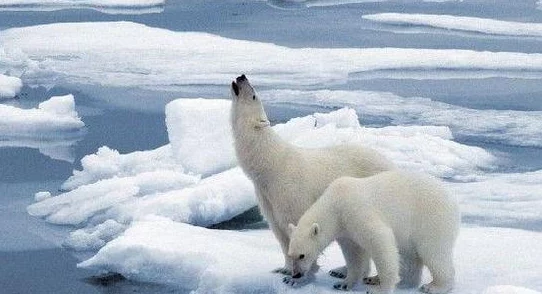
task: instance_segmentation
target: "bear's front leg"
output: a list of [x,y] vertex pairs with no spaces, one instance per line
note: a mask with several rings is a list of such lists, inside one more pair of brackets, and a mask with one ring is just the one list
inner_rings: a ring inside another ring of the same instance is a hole
[[348,291],[359,281],[361,277],[367,276],[370,270],[370,256],[366,250],[362,248],[359,244],[352,240],[347,238],[342,238],[337,240],[340,246],[344,256],[346,263],[346,275],[345,280],[337,283],[334,286],[335,289]]
[[285,262],[283,267],[276,268],[271,272],[291,276],[292,272],[292,267],[293,262],[289,256],[287,256],[289,243],[290,241],[287,233],[272,222],[268,221],[270,227],[271,227],[272,231],[279,242],[282,250]]

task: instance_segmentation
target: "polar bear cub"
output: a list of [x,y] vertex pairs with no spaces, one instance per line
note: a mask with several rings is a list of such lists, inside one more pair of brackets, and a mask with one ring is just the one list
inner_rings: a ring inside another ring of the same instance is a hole
[[427,293],[445,293],[451,290],[454,284],[453,247],[459,231],[460,216],[457,203],[445,192],[437,180],[429,177],[396,170],[384,172],[367,178],[342,177],[332,182],[321,197],[312,205],[300,219],[297,226],[290,224],[290,241],[288,255],[293,261],[293,278],[284,280],[289,284],[295,284],[295,280],[303,277],[320,254],[334,239],[350,240],[352,244],[347,250],[342,248],[346,259],[347,275],[345,280],[334,285],[335,289],[350,290],[370,269],[369,259],[373,258],[378,274],[379,285],[371,288],[368,293],[392,293],[399,282],[399,287],[417,287],[420,283],[423,265],[427,266],[433,278],[432,282],[421,287],[421,291]]

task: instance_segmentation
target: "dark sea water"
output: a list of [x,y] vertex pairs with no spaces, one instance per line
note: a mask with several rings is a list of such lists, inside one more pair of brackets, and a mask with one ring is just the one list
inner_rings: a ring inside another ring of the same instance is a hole
[[[32,107],[54,95],[75,94],[78,111],[86,125],[87,134],[75,145],[75,163],[51,159],[35,149],[26,147],[0,147],[0,293],[170,293],[174,290],[155,285],[132,283],[117,277],[93,278],[98,273],[77,269],[78,256],[60,246],[69,229],[50,225],[26,214],[26,206],[33,202],[34,193],[38,191],[56,191],[73,170],[80,168],[80,159],[105,145],[124,153],[155,148],[168,143],[163,108],[165,104],[175,98],[194,94],[188,91],[173,92],[66,85],[50,89],[24,87],[24,100],[5,102],[22,107]],[[485,51],[542,52],[542,38],[507,38],[455,33],[435,29],[421,33],[397,33],[398,28],[372,23],[361,19],[361,15],[382,12],[438,13],[532,22],[542,22],[542,11],[534,9],[533,1],[473,1],[442,3],[422,3],[418,1],[405,1],[353,4],[338,6],[291,9],[300,7],[277,0],[272,6],[260,1],[218,0],[168,0],[162,13],[138,15],[111,15],[88,9],[70,9],[51,12],[0,12],[0,29],[60,22],[131,21],[175,31],[203,31],[231,38],[268,42],[291,47],[374,47],[449,48]],[[538,79],[493,78],[485,79],[423,80],[377,78],[373,79],[357,79],[336,88],[350,90],[387,91],[403,96],[418,96],[476,109],[523,110],[542,110],[542,82]],[[542,169],[542,149],[533,147],[527,148],[486,143],[473,136],[459,141],[466,144],[480,146],[498,155],[508,163],[499,168],[504,172],[518,172]],[[287,105],[274,105],[268,109],[268,115],[274,123],[286,121],[290,118],[328,109],[316,107],[291,107]],[[227,97],[229,90],[217,86],[194,91],[201,97]],[[385,126],[388,122],[377,118],[364,118],[363,125]],[[258,218],[251,212],[245,216],[258,224]],[[132,106],[131,99],[148,102]],[[231,227],[239,226],[239,220],[235,220]],[[120,101],[110,102],[118,97]]]

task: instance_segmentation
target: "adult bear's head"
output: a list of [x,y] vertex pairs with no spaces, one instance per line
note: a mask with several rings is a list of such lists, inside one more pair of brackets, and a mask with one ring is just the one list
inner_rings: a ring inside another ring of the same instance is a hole
[[263,106],[254,89],[244,74],[236,78],[236,80],[231,82],[232,108],[232,121],[234,128],[239,127],[246,127],[260,129],[269,126],[270,124],[265,112]]

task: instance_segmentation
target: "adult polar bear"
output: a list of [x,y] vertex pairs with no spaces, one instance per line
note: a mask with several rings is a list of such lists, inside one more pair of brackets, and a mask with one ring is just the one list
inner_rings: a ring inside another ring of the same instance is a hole
[[[318,199],[329,184],[334,180],[342,176],[365,177],[387,170],[394,169],[394,165],[383,156],[371,149],[355,145],[346,145],[327,148],[313,149],[299,148],[281,139],[271,127],[261,101],[246,77],[242,75],[232,82],[231,88],[232,96],[231,121],[236,151],[239,164],[247,175],[254,183],[260,209],[280,244],[285,258],[285,266],[274,271],[285,274],[291,274],[292,260],[287,256],[289,240],[288,224],[297,222],[304,212]],[[349,240],[337,240],[344,253],[351,252]],[[331,271],[332,275],[345,277],[345,267]]]
[[427,293],[448,293],[454,284],[453,247],[459,231],[460,216],[458,205],[442,188],[439,182],[432,178],[395,170],[360,179],[348,177],[342,177],[331,183],[322,196],[300,219],[297,227],[290,223],[291,241],[288,254],[293,261],[293,277],[284,281],[292,285],[308,271],[320,253],[336,238],[346,238],[356,244],[355,251],[348,254],[352,258],[347,259],[347,278],[342,282],[335,284],[336,289],[349,290],[369,269],[366,261],[359,257],[368,254],[374,261],[378,274],[379,286],[373,288],[368,293],[388,294],[393,292],[398,281],[403,288],[417,287],[420,283],[423,265],[427,266],[433,278],[432,282],[421,287],[421,291]]

